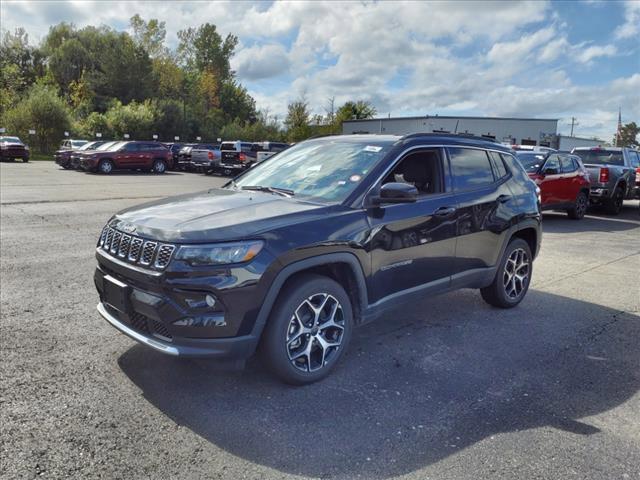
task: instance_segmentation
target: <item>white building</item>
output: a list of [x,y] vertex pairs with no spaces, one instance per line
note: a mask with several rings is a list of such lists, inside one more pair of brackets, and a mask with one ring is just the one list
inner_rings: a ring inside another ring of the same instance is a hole
[[490,117],[442,116],[433,116],[384,118],[365,120],[355,120],[345,121],[342,126],[343,134],[364,133],[378,133],[403,135],[413,133],[467,133],[492,139],[500,142],[514,144],[552,146],[556,143],[558,119],[512,118]]
[[574,148],[579,147],[591,147],[601,145],[606,145],[608,142],[599,139],[575,137],[560,135],[558,135],[558,149],[565,151],[570,151]]

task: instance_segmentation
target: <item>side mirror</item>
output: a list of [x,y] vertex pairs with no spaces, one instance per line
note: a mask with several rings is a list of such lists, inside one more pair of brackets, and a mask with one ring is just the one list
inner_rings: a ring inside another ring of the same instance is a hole
[[372,197],[371,202],[375,205],[403,203],[411,203],[416,201],[418,196],[418,191],[416,187],[405,183],[395,182],[385,183],[380,189],[379,195]]
[[544,168],[542,172],[543,175],[554,175],[558,174],[558,170],[557,168],[549,167],[548,168]]

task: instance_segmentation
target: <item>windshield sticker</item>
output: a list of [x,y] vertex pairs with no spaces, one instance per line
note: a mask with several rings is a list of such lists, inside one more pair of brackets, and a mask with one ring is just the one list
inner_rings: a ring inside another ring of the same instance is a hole
[[361,177],[360,175],[353,175],[348,179],[352,182],[356,182],[360,181]]
[[375,146],[367,145],[363,150],[363,151],[368,152],[372,152],[377,153],[381,151],[383,147],[379,146]]

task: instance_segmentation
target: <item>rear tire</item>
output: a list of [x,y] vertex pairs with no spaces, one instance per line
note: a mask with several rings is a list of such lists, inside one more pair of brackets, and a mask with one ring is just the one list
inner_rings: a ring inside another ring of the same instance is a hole
[[303,274],[287,285],[280,293],[263,334],[261,346],[261,354],[269,369],[283,382],[294,385],[304,385],[324,379],[336,365],[346,350],[350,340],[353,326],[353,314],[350,299],[341,285],[329,278],[314,274]]
[[623,204],[624,196],[624,192],[622,188],[618,187],[615,191],[613,195],[605,204],[605,210],[608,214],[613,215],[617,215],[621,212]]
[[500,308],[512,308],[519,304],[525,296],[528,290],[532,274],[532,263],[533,259],[529,245],[525,240],[516,237],[511,240],[508,245],[498,266],[498,270],[492,284],[487,287],[480,289],[482,297],[488,304]]
[[101,160],[98,166],[98,172],[104,174],[109,174],[113,172],[114,166],[112,161],[108,159],[105,159]]
[[577,197],[573,207],[567,211],[568,216],[570,219],[579,220],[585,216],[588,205],[588,198],[586,192],[580,192]]
[[161,174],[165,173],[166,169],[166,165],[164,161],[162,160],[155,160],[153,164],[152,169],[151,171],[156,174]]

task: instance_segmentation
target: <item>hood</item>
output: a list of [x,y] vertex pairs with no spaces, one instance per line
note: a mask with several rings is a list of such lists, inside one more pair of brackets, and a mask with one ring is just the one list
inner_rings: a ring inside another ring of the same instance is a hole
[[20,142],[8,141],[4,141],[0,142],[3,146],[12,147],[25,147],[24,143]]
[[183,243],[195,243],[229,241],[237,240],[254,236],[262,232],[290,224],[322,216],[333,207],[292,198],[282,197],[271,193],[240,191],[221,189],[212,189],[207,191],[163,199],[147,203],[121,211],[115,217],[119,222],[117,228],[132,234],[168,242]]

